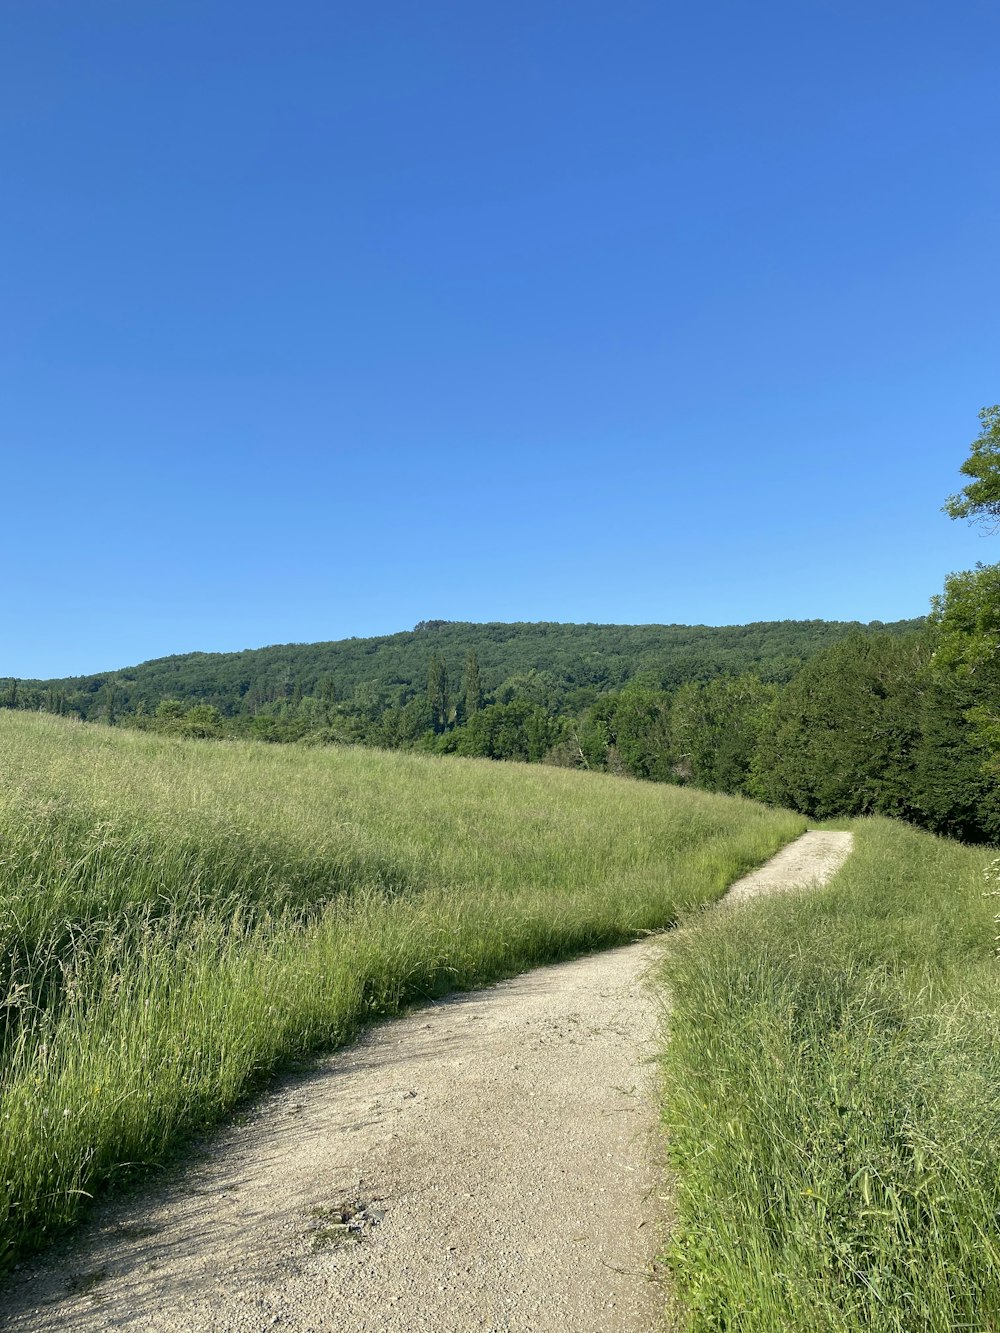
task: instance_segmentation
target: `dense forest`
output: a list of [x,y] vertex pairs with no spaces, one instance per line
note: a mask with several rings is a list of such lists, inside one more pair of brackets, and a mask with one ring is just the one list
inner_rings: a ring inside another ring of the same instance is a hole
[[0,705],[60,713],[90,721],[148,727],[194,735],[247,735],[273,741],[368,743],[392,748],[415,745],[499,758],[539,759],[610,707],[609,701],[625,688],[651,690],[667,697],[681,687],[750,675],[775,688],[792,680],[806,661],[851,634],[906,633],[922,622],[903,622],[889,626],[813,621],[721,627],[453,623],[432,619],[395,636],[306,645],[282,645],[230,654],[195,653],[161,659],[112,673],[52,681],[0,681]]
[[[337,642],[280,645],[234,653],[190,653],[151,661],[136,667],[61,680],[17,682],[0,679],[0,703],[14,697],[16,706],[62,712],[89,720],[117,721],[131,715],[153,714],[164,698],[212,706],[224,719],[326,714],[334,701],[340,713],[356,713],[363,721],[426,693],[430,659],[443,661],[449,700],[456,701],[462,690],[464,666],[471,651],[477,655],[482,695],[491,702],[505,702],[525,692],[537,703],[543,674],[545,703],[560,712],[577,713],[604,692],[641,677],[668,691],[687,681],[753,672],[774,683],[787,682],[808,658],[861,625],[822,621],[765,623],[734,627],[468,623],[427,620],[408,632],[375,638],[353,638]],[[889,630],[911,629],[916,622],[902,622]],[[312,709],[305,699],[323,704]]]
[[[0,707],[35,709],[194,737],[250,736],[273,742],[361,744],[581,767],[755,797],[818,817],[881,813],[967,840],[1000,840],[1000,564],[950,576],[927,620],[868,624],[814,621],[714,627],[421,622],[413,631],[380,638],[170,657],[112,673],[43,682],[0,681]],[[1000,406],[981,412],[982,431],[961,471],[973,480],[945,505],[950,516],[1000,524]]]

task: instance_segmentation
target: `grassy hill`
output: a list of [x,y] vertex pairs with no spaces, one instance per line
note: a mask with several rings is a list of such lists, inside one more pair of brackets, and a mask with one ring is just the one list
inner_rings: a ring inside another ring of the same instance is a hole
[[[487,624],[429,621],[408,632],[376,638],[355,638],[329,643],[279,645],[233,653],[187,653],[87,676],[17,683],[18,703],[92,718],[153,711],[166,698],[213,705],[226,717],[245,715],[282,700],[321,694],[325,685],[336,700],[358,700],[367,709],[400,705],[426,691],[430,657],[443,658],[451,690],[458,691],[468,652],[476,651],[486,696],[494,695],[508,680],[530,673],[545,673],[546,707],[577,713],[602,692],[640,676],[666,690],[685,682],[753,671],[767,681],[786,682],[806,660],[856,629],[910,630],[923,622],[903,621],[889,625],[815,621],[768,622],[728,627],[664,625],[634,626],[547,623]],[[0,681],[0,693],[9,695],[13,683]]]
[[803,818],[736,799],[565,770],[343,748],[317,750],[236,742],[218,745],[4,710],[0,712],[0,883],[2,1038],[0,1073],[0,1265],[75,1219],[86,1196],[139,1165],[160,1162],[187,1134],[220,1116],[281,1061],[344,1041],[366,1020],[398,1006],[578,952],[626,941],[720,895],[729,883],[802,829]]

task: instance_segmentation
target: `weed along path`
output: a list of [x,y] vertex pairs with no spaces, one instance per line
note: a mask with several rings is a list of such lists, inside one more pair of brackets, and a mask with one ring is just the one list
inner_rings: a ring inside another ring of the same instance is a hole
[[[102,1204],[83,1233],[24,1265],[0,1291],[0,1327],[23,1333],[127,1328],[198,1333],[256,1333],[273,1327],[303,1333],[474,1333],[654,1333],[667,1303],[654,1260],[661,1237],[663,1176],[655,1089],[660,997],[643,979],[664,948],[660,936],[636,944],[539,970],[478,992],[456,996],[379,1026],[308,1074],[283,1080],[247,1118],[213,1137],[160,1192]],[[736,897],[828,879],[850,849],[850,834],[809,833],[732,891]]]

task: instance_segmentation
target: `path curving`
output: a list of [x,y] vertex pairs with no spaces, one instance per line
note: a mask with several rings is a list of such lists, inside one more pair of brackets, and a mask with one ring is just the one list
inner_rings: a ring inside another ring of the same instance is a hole
[[[654,1064],[661,999],[644,977],[663,951],[663,938],[653,939],[533,972],[484,990],[453,997],[377,1027],[307,1075],[285,1080],[255,1108],[252,1118],[213,1137],[161,1191],[103,1204],[81,1234],[21,1268],[0,1292],[0,1328],[22,1333],[124,1329],[187,1333],[257,1333],[272,1328],[304,1333],[590,1333],[652,1333],[660,1324],[666,1299],[655,1263],[664,1208]],[[807,834],[768,864],[786,859],[781,875],[754,879],[757,892],[822,882],[848,853],[850,835]],[[742,898],[748,880],[730,890]]]

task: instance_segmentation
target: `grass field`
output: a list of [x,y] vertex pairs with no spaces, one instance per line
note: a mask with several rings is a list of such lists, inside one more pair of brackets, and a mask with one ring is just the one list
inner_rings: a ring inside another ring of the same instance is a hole
[[353,750],[188,742],[0,710],[0,1041],[0,1266],[71,1222],[94,1191],[146,1164],[162,1161],[194,1130],[217,1119],[283,1061],[344,1041],[366,1020],[407,1003],[661,928],[708,900],[803,829],[803,819],[739,800],[563,770]]
[[666,1121],[678,1183],[679,1228],[670,1259],[688,1305],[690,1329],[745,1333],[901,1332],[1000,1329],[1000,964],[994,953],[998,904],[983,873],[996,851],[967,848],[883,819],[856,823],[856,851],[827,889],[707,916],[673,938],[664,980],[674,1000],[671,1039],[666,1051]]

